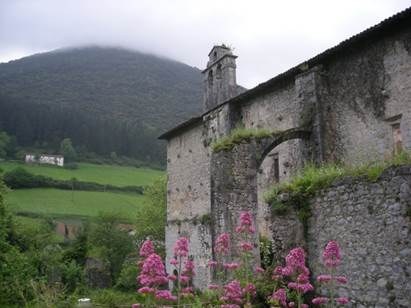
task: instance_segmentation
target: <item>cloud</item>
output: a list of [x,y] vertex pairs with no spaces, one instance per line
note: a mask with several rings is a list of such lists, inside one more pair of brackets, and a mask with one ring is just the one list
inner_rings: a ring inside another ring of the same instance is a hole
[[238,79],[240,84],[251,87],[326,49],[405,8],[410,4],[409,0],[361,0],[332,1],[328,0],[294,1],[258,0],[254,1],[212,0],[204,1],[182,0],[69,0],[0,0],[0,61],[5,61],[33,53],[65,47],[96,44],[121,46],[153,53],[175,59],[200,68],[205,66],[207,53],[213,44],[224,42],[235,47],[238,55]]

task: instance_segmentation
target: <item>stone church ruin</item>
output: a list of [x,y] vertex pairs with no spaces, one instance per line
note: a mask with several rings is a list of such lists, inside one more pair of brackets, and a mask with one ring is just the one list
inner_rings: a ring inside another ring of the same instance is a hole
[[[351,273],[352,280],[349,286],[339,289],[340,295],[350,297],[357,307],[409,307],[411,303],[411,285],[408,280],[411,273],[410,217],[406,215],[411,205],[411,167],[403,167],[386,171],[374,184],[362,179],[343,180],[319,192],[310,202],[312,213],[305,228],[293,212],[281,217],[272,214],[270,205],[265,203],[263,195],[273,184],[287,180],[308,163],[340,162],[346,164],[357,164],[373,160],[381,160],[399,151],[411,149],[411,8],[400,13],[281,74],[247,91],[236,84],[236,56],[228,46],[214,46],[210,52],[207,67],[202,71],[204,83],[203,114],[192,118],[159,137],[167,141],[167,168],[168,176],[166,246],[168,271],[172,271],[169,262],[175,240],[182,235],[188,237],[196,266],[195,286],[204,289],[213,278],[207,263],[213,256],[213,243],[218,233],[227,232],[233,234],[240,211],[249,209],[254,215],[258,233],[271,241],[279,256],[296,245],[304,245],[308,251],[310,267],[315,277],[319,272],[319,252],[330,239],[338,240],[344,253],[343,270]],[[263,136],[234,144],[230,148],[216,151],[212,146],[239,127],[270,132]],[[256,236],[255,243],[257,248],[260,242]]]

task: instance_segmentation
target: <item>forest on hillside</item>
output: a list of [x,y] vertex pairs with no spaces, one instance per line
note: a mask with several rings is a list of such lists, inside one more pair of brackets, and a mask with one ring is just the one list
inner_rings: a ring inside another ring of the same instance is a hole
[[164,162],[165,152],[165,145],[156,139],[158,135],[180,122],[200,112],[201,104],[201,75],[199,70],[178,62],[148,54],[116,48],[87,47],[83,48],[61,50],[32,56],[0,65],[0,129],[15,137],[20,147],[39,147],[43,149],[57,149],[62,139],[70,138],[79,152],[91,152],[104,156],[114,153],[143,161],[156,162]]

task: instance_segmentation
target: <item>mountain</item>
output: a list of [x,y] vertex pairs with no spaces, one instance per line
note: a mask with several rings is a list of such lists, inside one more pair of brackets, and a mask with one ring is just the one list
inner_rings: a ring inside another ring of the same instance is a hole
[[63,49],[31,56],[0,65],[0,128],[17,137],[17,142],[22,146],[42,145],[43,147],[56,148],[63,138],[71,138],[75,146],[81,150],[104,155],[114,152],[118,155],[130,156],[141,160],[164,161],[164,145],[156,140],[157,135],[181,121],[199,113],[201,108],[201,93],[202,87],[200,70],[176,61],[140,52],[116,48],[86,47],[82,48]]

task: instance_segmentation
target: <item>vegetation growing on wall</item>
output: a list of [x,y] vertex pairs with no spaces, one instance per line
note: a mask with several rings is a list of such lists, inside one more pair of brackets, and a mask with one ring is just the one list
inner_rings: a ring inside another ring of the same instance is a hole
[[362,177],[370,181],[376,181],[380,176],[384,170],[392,166],[397,166],[411,164],[411,153],[404,151],[389,159],[381,161],[376,161],[355,166],[348,166],[333,164],[328,164],[318,167],[312,164],[307,166],[297,175],[290,180],[276,185],[265,194],[265,201],[272,205],[273,213],[279,215],[285,214],[291,205],[297,209],[300,220],[304,223],[310,215],[310,211],[308,201],[317,191],[328,187],[336,180],[347,176],[356,177]]
[[222,138],[218,140],[212,144],[212,149],[214,152],[227,151],[231,150],[235,145],[241,143],[248,142],[253,139],[257,139],[256,140],[270,137],[277,132],[272,131],[265,129],[244,128],[240,127],[242,128],[237,128],[233,130],[229,135]]

